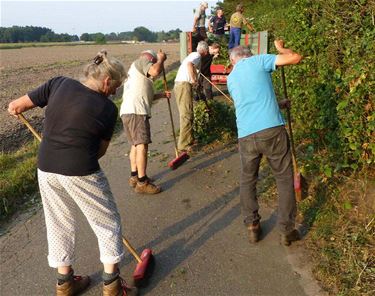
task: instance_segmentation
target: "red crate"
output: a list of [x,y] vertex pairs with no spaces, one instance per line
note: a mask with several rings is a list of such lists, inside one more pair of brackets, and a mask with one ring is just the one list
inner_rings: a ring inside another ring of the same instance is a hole
[[231,68],[229,68],[221,64],[212,64],[210,67],[211,73],[214,74],[229,74],[231,72]]

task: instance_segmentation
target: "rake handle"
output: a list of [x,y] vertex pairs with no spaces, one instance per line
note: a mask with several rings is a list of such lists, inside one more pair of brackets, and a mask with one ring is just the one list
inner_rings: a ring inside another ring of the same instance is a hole
[[[171,123],[173,136],[175,148],[176,159],[179,155],[178,154],[177,139],[176,141],[175,129],[174,125],[172,112],[170,103],[170,99],[168,97],[167,99],[168,107]],[[165,70],[163,66],[162,70],[163,76],[163,82],[165,91],[168,91],[168,87],[166,77]]]
[[233,100],[232,100],[222,91],[204,75],[200,72],[199,75],[200,75],[205,79],[215,88],[230,102],[233,103]]
[[21,113],[17,115],[20,120],[25,124],[32,133],[39,141],[40,143],[42,139],[40,134],[34,129],[26,119],[22,113]]
[[139,263],[143,262],[142,261],[142,260],[139,256],[135,250],[131,245],[127,239],[124,236],[122,237],[124,245],[127,247],[130,252]]
[[[291,117],[290,110],[289,108],[286,108],[287,117],[289,133],[290,135],[291,146],[293,157],[295,157],[296,153],[295,155],[294,139],[292,129]],[[284,98],[288,100],[285,75],[284,67],[281,67],[281,77],[283,90],[284,94]]]

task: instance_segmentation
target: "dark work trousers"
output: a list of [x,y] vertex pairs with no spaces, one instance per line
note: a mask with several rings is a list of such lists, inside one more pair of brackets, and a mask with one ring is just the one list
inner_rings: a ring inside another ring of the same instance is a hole
[[[201,75],[200,75],[198,80],[199,86],[201,86],[204,92],[204,94],[207,100],[211,100],[213,99],[212,88],[211,84]],[[207,76],[206,75],[204,76],[211,80],[211,75]]]
[[256,186],[261,159],[263,155],[267,158],[269,164],[275,177],[279,196],[278,211],[278,221],[279,231],[284,234],[287,234],[295,228],[296,205],[293,182],[293,174],[292,163],[289,139],[286,130],[284,126],[279,126],[260,131],[245,137],[239,139],[239,147],[241,163],[240,197],[241,201],[242,212],[244,216],[244,222],[247,226],[260,221],[260,215],[258,214],[259,206],[256,194]]
[[197,49],[197,46],[200,41],[204,41],[207,40],[207,36],[205,27],[197,27],[197,31],[192,34],[192,50],[194,53]]

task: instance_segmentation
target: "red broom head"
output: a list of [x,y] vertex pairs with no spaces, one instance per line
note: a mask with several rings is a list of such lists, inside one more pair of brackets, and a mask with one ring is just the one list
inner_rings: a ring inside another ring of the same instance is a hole
[[152,256],[152,250],[150,249],[144,249],[140,257],[142,261],[138,263],[135,270],[133,274],[133,279],[136,280],[140,280],[144,278],[144,276],[149,264],[149,262]]
[[301,191],[301,175],[298,171],[296,174],[295,172],[294,179],[294,188],[297,192],[297,190]]
[[185,152],[183,152],[180,156],[174,159],[168,163],[168,166],[173,170],[180,166],[181,165],[188,159],[189,159],[189,155]]
[[301,175],[298,171],[294,176],[294,187],[296,199],[298,202],[302,200],[302,194],[301,179]]

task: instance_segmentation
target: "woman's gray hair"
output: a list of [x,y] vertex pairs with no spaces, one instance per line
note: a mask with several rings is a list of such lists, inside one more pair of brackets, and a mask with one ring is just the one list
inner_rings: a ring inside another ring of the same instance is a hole
[[123,82],[127,75],[124,66],[118,59],[111,57],[107,57],[107,51],[101,49],[94,58],[92,62],[86,65],[84,69],[82,81],[87,81],[85,80],[93,79],[99,81],[103,79],[107,76],[111,78],[113,85]]
[[252,54],[249,48],[247,47],[242,46],[238,46],[234,48],[230,51],[230,59],[234,59],[233,60],[240,58],[246,58],[251,56]]
[[207,52],[209,51],[209,48],[207,42],[203,41],[200,41],[197,46],[197,49],[196,49],[198,53]]

